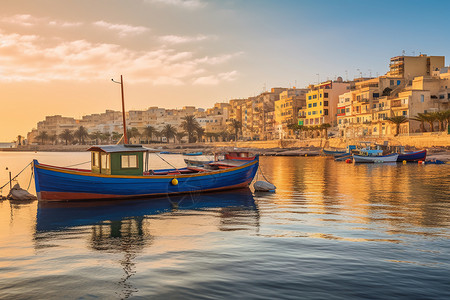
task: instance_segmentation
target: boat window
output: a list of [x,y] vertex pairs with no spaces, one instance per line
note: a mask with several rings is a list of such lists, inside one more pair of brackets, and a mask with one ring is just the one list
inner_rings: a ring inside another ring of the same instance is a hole
[[92,152],[92,165],[96,167],[99,167],[99,152]]
[[110,167],[110,155],[106,153],[102,153],[101,158],[101,168],[104,169],[109,169]]
[[138,167],[137,162],[137,155],[135,154],[131,154],[133,155],[122,155],[121,158],[121,168],[136,168]]

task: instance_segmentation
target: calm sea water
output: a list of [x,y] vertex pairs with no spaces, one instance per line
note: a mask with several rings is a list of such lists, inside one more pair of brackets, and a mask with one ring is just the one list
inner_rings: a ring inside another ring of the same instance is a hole
[[[339,163],[320,157],[261,157],[261,168],[264,175],[278,187],[276,194],[261,194],[246,190],[214,194],[194,195],[148,200],[105,202],[94,205],[40,205],[36,202],[24,204],[0,201],[0,299],[322,299],[450,299],[450,165],[358,165]],[[7,181],[6,166],[15,174],[35,157],[41,162],[66,166],[89,161],[89,153],[0,153],[0,185]],[[31,172],[28,167],[19,180],[22,187],[28,187]],[[177,165],[182,165],[182,157],[166,155],[166,159]],[[163,168],[165,164],[154,157],[153,161]]]

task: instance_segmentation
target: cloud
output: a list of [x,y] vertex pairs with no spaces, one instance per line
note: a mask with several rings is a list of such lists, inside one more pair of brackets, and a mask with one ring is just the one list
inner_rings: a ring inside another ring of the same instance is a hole
[[115,24],[103,21],[99,21],[92,23],[96,26],[106,29],[118,32],[119,36],[123,37],[133,35],[138,35],[146,32],[150,29],[149,28],[141,26],[135,26],[124,24]]
[[170,35],[160,36],[159,39],[160,41],[166,44],[178,44],[194,42],[198,42],[210,39],[212,39],[215,37],[202,35],[192,36],[184,36]]
[[206,4],[205,2],[198,0],[145,0],[145,2],[150,3],[156,3],[181,7],[191,9],[195,9],[204,7]]
[[230,72],[222,73],[215,75],[200,77],[194,80],[193,83],[195,85],[217,85],[222,82],[224,81],[228,82],[236,80],[238,76],[238,72],[235,70]]
[[6,23],[29,27],[40,25],[46,25],[64,27],[77,27],[82,25],[82,22],[70,22],[58,20],[51,20],[47,18],[41,18],[37,17],[27,14],[17,14],[15,15],[1,18],[0,21]]
[[115,44],[107,43],[95,43],[84,40],[75,40],[69,41],[53,38],[47,38],[36,35],[22,35],[15,33],[5,33],[0,30],[0,82],[47,82],[57,80],[83,81],[87,82],[107,80],[116,74],[124,74],[130,82],[136,83],[143,82],[158,85],[182,85],[193,81],[196,84],[217,84],[222,81],[236,80],[237,71],[215,74],[210,70],[211,66],[226,62],[235,55],[228,55],[205,57],[199,57],[193,52],[186,51],[182,52],[165,48],[148,51],[138,51]]

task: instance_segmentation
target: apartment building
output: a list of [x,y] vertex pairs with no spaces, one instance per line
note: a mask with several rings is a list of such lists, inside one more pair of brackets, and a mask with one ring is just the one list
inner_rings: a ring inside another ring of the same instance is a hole
[[310,85],[308,93],[306,95],[306,107],[301,110],[300,115],[303,119],[300,125],[310,126],[328,123],[332,126],[337,126],[337,109],[339,100],[339,96],[343,94],[349,90],[350,86],[350,82],[344,82],[340,76],[338,79],[334,81],[332,80],[326,81],[316,85]]
[[290,138],[294,137],[294,131],[287,127],[291,124],[299,124],[299,111],[306,106],[306,96],[308,92],[308,89],[298,89],[294,87],[293,89],[288,89],[284,91],[279,94],[279,100],[275,101],[275,134],[279,139],[286,138]]

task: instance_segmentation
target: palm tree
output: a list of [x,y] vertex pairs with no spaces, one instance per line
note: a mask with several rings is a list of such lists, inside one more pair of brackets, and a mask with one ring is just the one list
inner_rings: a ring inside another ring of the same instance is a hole
[[111,134],[113,142],[116,142],[120,140],[122,136],[123,135],[117,132],[112,132],[112,134]]
[[395,136],[397,136],[399,133],[400,125],[403,123],[408,122],[408,118],[402,115],[398,116],[395,116],[386,118],[386,120],[396,125],[396,132]]
[[175,144],[175,136],[177,132],[176,128],[173,126],[169,124],[166,124],[164,128],[163,128],[161,132],[166,138],[169,144],[170,138],[173,138]]
[[220,132],[219,135],[221,137],[223,141],[228,141],[230,136],[229,132],[225,130],[224,130]]
[[73,136],[72,132],[68,129],[66,129],[61,133],[60,133],[59,137],[63,140],[64,140],[66,145],[68,145],[68,142],[73,140]]
[[147,143],[149,142],[149,138],[151,142],[152,138],[156,131],[156,128],[150,125],[148,126],[144,129],[144,133],[143,134],[146,138],[147,136]]
[[445,123],[448,117],[446,113],[446,111],[438,111],[440,112],[432,113],[435,115],[436,119],[439,123],[439,131],[444,131],[445,129],[444,123]]
[[425,122],[429,123],[430,127],[430,131],[433,132],[434,132],[434,123],[436,120],[436,116],[431,113],[427,113],[423,114],[423,115],[425,119]]
[[189,143],[192,143],[194,139],[194,135],[198,128],[200,128],[200,126],[199,124],[193,115],[188,115],[183,118],[183,122],[181,123],[181,127],[184,129],[188,136],[188,139]]
[[239,121],[235,119],[231,119],[231,123],[230,125],[234,131],[235,135],[235,139],[237,142],[238,138],[238,134],[239,132],[242,128],[242,123]]
[[44,144],[45,144],[45,142],[49,137],[47,133],[47,131],[42,131],[36,138],[41,140],[41,143]]
[[181,143],[182,142],[182,138],[187,135],[186,134],[185,132],[177,132],[176,134],[176,138],[178,141],[178,143]]
[[86,129],[82,126],[80,126],[74,133],[74,137],[76,137],[80,143],[84,145],[85,143],[85,137],[86,139],[89,135]]
[[328,123],[324,123],[320,125],[320,129],[324,131],[323,132],[326,140],[327,138],[328,140],[328,128],[332,127],[330,126],[332,125]]
[[99,144],[99,141],[102,137],[102,133],[100,131],[96,131],[92,133],[88,136],[92,139],[94,139],[96,144]]
[[162,142],[162,137],[163,135],[161,131],[156,130],[155,133],[154,133],[158,140],[159,137],[159,141]]
[[107,132],[105,133],[103,133],[100,138],[101,138],[102,142],[105,141],[108,143],[110,143],[111,135],[111,133]]
[[22,145],[22,141],[23,137],[20,135],[17,136],[18,144],[18,145]]
[[51,136],[50,134],[49,139],[52,143],[53,144],[57,144],[58,140],[58,136],[55,134],[52,135]]
[[205,130],[201,127],[200,126],[196,129],[197,141],[198,142],[202,142],[202,137],[204,136],[205,132]]
[[139,131],[136,127],[133,127],[127,130],[127,138],[128,138],[130,142],[132,138],[139,138],[140,134],[141,135]]
[[417,116],[410,118],[410,120],[412,120],[420,122],[421,124],[420,126],[421,132],[425,132],[427,131],[425,127],[426,117],[426,115],[422,113],[418,113]]

